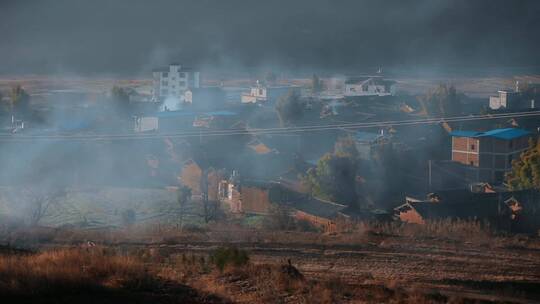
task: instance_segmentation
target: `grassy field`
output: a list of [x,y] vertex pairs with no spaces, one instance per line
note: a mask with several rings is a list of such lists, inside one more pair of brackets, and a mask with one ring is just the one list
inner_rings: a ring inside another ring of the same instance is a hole
[[[350,230],[333,234],[293,231],[278,231],[244,228],[235,224],[214,223],[202,229],[181,231],[175,227],[162,225],[151,226],[138,224],[123,229],[50,229],[38,228],[13,230],[9,235],[1,234],[0,243],[28,247],[31,251],[0,250],[0,296],[16,299],[49,299],[55,303],[66,303],[76,300],[75,291],[80,289],[83,295],[90,290],[100,300],[113,302],[125,299],[150,299],[157,303],[491,303],[540,303],[540,238],[533,236],[510,236],[500,235],[476,224],[463,222],[450,226],[446,223],[431,223],[424,227],[412,225],[380,225],[362,224]],[[242,254],[223,254],[223,248],[232,248]]]

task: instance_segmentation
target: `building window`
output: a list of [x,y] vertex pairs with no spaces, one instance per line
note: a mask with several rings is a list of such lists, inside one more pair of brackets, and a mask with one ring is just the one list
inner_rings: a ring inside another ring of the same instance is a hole
[[168,81],[162,81],[162,85],[164,86],[168,86]]
[[164,77],[164,78],[168,77],[168,72],[163,72],[162,77]]
[[470,148],[471,150],[475,150],[475,145],[473,144],[471,144]]
[[263,89],[259,89],[259,95],[263,95]]
[[470,165],[473,166],[474,166],[474,161],[470,161]]
[[185,87],[186,86],[186,82],[184,81],[180,81],[179,84],[180,87]]
[[179,72],[179,77],[181,78],[185,78],[186,77],[186,73],[185,72],[181,72],[180,74]]
[[514,141],[510,140],[508,145],[511,150],[513,147],[513,142]]

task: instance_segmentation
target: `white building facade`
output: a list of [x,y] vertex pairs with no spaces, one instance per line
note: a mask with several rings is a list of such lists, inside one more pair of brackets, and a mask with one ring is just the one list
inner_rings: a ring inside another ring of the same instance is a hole
[[200,87],[200,72],[184,67],[179,64],[171,64],[168,68],[153,70],[153,76],[152,99],[155,102],[159,102],[171,97],[182,100],[185,92],[189,89]]

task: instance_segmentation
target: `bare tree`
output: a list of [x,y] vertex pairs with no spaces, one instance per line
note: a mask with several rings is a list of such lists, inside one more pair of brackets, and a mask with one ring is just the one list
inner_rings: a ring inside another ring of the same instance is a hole
[[66,193],[64,188],[33,187],[27,187],[23,189],[21,199],[25,200],[28,205],[30,214],[30,225],[35,226],[39,224],[39,223],[47,213],[52,205],[56,204],[60,198],[64,197]]
[[191,188],[182,185],[178,188],[177,193],[177,201],[179,205],[180,209],[179,214],[179,221],[180,229],[184,228],[183,227],[183,221],[187,210],[187,206],[190,200],[191,200],[192,192]]

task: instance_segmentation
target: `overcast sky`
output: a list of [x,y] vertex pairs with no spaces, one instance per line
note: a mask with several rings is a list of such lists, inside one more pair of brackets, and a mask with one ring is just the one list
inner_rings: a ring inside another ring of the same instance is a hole
[[0,0],[0,73],[50,73],[69,72],[85,74],[136,74],[173,60],[196,66],[226,69],[234,67],[249,68],[264,66],[282,67],[290,69],[327,69],[338,70],[378,66],[497,66],[504,67],[540,65],[540,1],[488,0],[420,0],[416,1],[398,0],[338,0],[196,0],[190,1],[144,0],[48,0],[36,1]]

